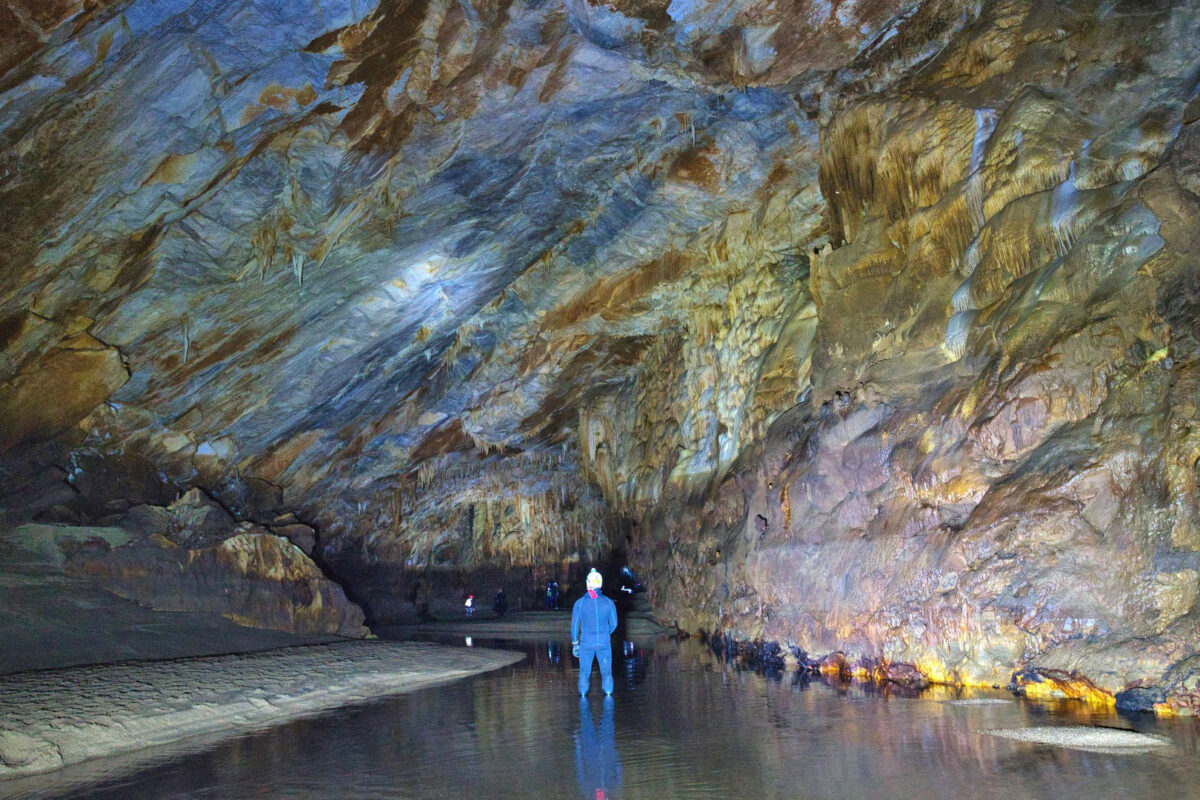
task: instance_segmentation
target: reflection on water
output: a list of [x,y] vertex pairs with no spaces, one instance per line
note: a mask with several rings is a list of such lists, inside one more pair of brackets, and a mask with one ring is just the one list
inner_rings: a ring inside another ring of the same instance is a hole
[[601,718],[599,726],[595,724],[588,700],[584,696],[579,699],[580,725],[575,735],[576,768],[577,780],[582,797],[592,800],[608,800],[620,789],[622,768],[615,737],[614,712],[615,703],[611,695],[606,695],[602,702]]
[[[24,781],[19,796],[121,799],[218,798],[398,798],[521,798],[654,798],[938,798],[1200,798],[1200,760],[1192,721],[1158,721],[1148,715],[1125,718],[1068,704],[1053,707],[1028,704],[1000,692],[961,695],[945,690],[910,699],[860,686],[836,686],[787,673],[766,675],[733,667],[695,644],[664,639],[615,649],[617,689],[609,702],[593,696],[580,703],[575,686],[577,663],[560,642],[504,642],[528,653],[525,663],[467,680],[302,720],[191,752],[161,753],[161,762],[122,777],[99,772],[113,765],[87,765],[68,774],[77,784],[64,790],[61,774],[38,784]],[[1170,738],[1170,744],[1146,753],[1096,753],[998,738],[986,730],[1079,723],[1131,728]],[[0,798],[13,791],[14,784],[0,783]],[[961,698],[1002,702],[951,704]],[[475,636],[474,646],[496,645]]]

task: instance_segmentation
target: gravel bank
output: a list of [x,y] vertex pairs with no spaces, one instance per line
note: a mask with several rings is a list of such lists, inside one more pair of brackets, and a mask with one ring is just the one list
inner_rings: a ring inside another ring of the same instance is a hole
[[1171,744],[1168,739],[1131,730],[1088,726],[1036,726],[1021,728],[987,730],[988,734],[1017,741],[1113,753],[1130,752],[1140,752]]

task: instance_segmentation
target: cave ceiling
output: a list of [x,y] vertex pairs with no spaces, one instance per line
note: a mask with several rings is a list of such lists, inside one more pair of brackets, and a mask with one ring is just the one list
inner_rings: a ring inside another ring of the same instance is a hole
[[[849,65],[884,47],[894,68],[918,59],[976,12],[932,3],[759,3],[321,2],[7,3],[0,122],[3,258],[1,446],[9,456],[64,436],[86,457],[146,462],[173,484],[217,484],[247,475],[284,488],[291,503],[315,506],[402,474],[441,454],[576,450],[581,400],[598,387],[634,382],[650,350],[729,305],[738,291],[756,316],[778,312],[767,304],[804,305],[807,246],[825,236],[824,207],[816,181],[818,130],[836,83],[856,79]],[[749,441],[734,435],[724,455]]]
[[428,584],[408,584],[405,569],[559,566],[618,550],[649,577],[657,611],[688,629],[714,629],[913,665],[928,678],[996,683],[1023,665],[1089,673],[1105,697],[1155,685],[1152,700],[1200,710],[1200,516],[1198,512],[1200,275],[1200,10],[1197,3],[1038,0],[766,3],[413,0],[8,2],[0,6],[0,443],[5,519],[130,525],[197,488],[240,523],[285,527],[378,618],[411,616]]

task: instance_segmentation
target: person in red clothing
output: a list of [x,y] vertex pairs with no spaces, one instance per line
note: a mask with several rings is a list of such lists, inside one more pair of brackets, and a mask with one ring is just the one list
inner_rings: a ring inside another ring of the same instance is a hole
[[573,652],[580,660],[580,672],[578,682],[578,689],[581,696],[586,695],[590,687],[590,679],[593,659],[599,663],[602,679],[602,687],[605,695],[611,695],[614,687],[612,673],[611,635],[617,626],[617,616],[615,603],[600,592],[603,580],[599,572],[593,568],[586,577],[587,593],[574,603],[572,616],[571,633]]

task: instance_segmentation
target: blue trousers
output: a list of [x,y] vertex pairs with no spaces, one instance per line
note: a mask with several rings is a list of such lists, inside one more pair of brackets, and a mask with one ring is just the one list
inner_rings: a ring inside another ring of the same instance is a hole
[[605,695],[611,695],[614,687],[612,672],[612,660],[611,645],[607,643],[596,647],[590,647],[580,646],[580,671],[578,681],[578,690],[580,695],[586,695],[590,687],[590,680],[593,658],[599,662],[602,679],[602,687]]

